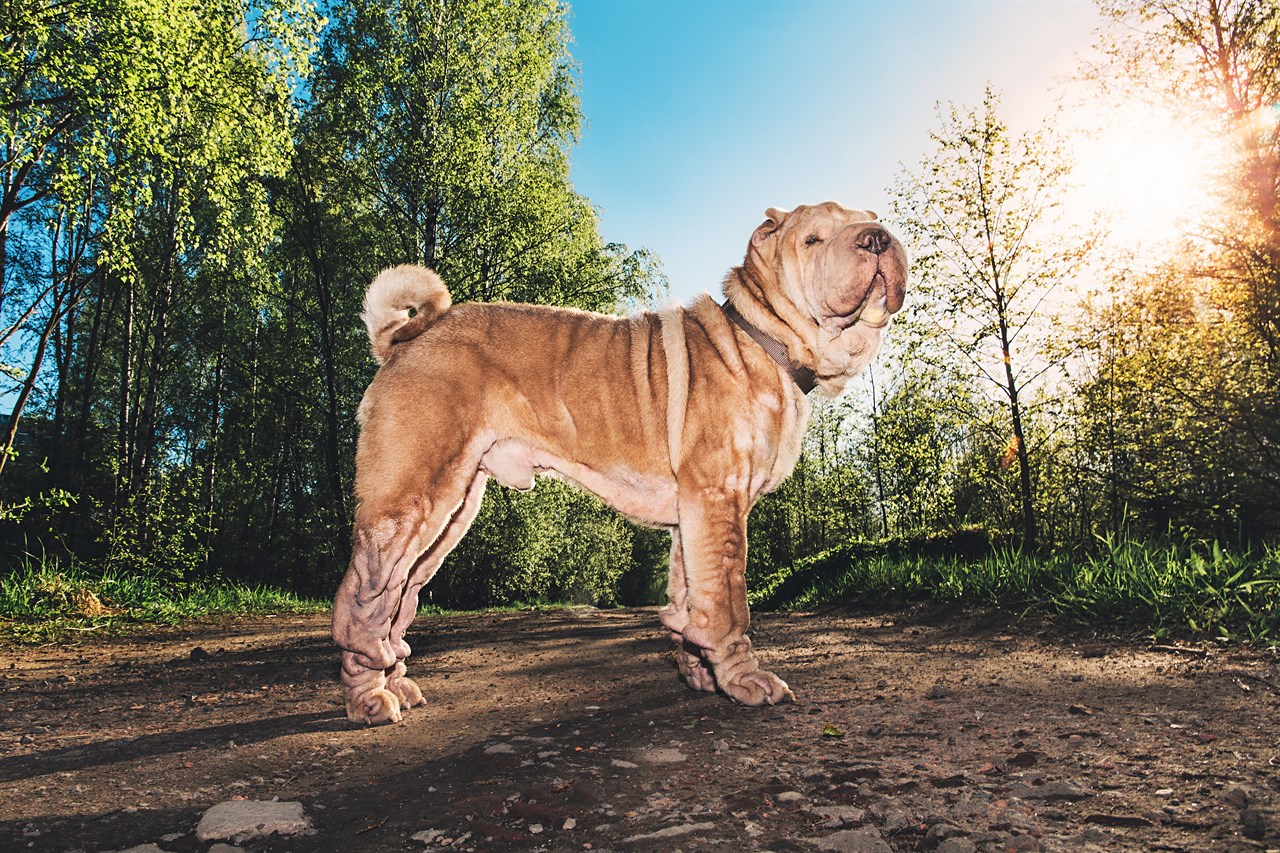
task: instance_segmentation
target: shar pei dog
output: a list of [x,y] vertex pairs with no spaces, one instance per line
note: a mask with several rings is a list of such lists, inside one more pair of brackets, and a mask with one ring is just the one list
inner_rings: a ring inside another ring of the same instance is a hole
[[795,698],[785,681],[760,667],[752,650],[745,576],[748,513],[756,500],[778,486],[795,467],[809,410],[808,391],[834,396],[872,359],[891,316],[902,306],[908,263],[901,243],[869,212],[829,203],[770,211],[750,238],[744,261],[726,275],[723,305],[703,294],[690,304],[624,318],[561,308],[512,304],[452,304],[448,290],[432,271],[403,265],[379,273],[366,294],[363,317],[380,367],[360,406],[353,554],[335,600],[332,635],[342,650],[342,681],[348,718],[357,722],[399,721],[403,710],[424,701],[419,687],[406,675],[406,632],[415,616],[419,593],[469,527],[489,478],[511,488],[530,489],[537,474],[555,475],[586,489],[632,520],[671,531],[669,599],[659,618],[672,633],[680,677],[694,690],[719,691],[738,703],[761,706]]

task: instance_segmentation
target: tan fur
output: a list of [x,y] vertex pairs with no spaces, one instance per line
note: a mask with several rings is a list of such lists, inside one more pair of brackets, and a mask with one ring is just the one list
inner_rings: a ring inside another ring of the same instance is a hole
[[[739,703],[758,705],[795,698],[783,680],[759,668],[749,640],[745,574],[747,513],[758,498],[779,485],[796,465],[809,402],[784,370],[705,294],[688,305],[622,319],[570,309],[506,304],[449,304],[448,292],[432,271],[400,266],[378,275],[366,298],[364,315],[375,354],[383,364],[361,402],[356,484],[357,506],[352,559],[334,604],[334,638],[344,650],[342,676],[349,719],[368,722],[399,720],[403,709],[423,701],[421,691],[404,673],[410,650],[403,637],[416,611],[418,594],[471,524],[488,478],[513,488],[530,489],[537,474],[554,474],[575,483],[640,522],[672,531],[669,602],[659,615],[676,644],[680,675],[692,689],[721,691]],[[902,306],[906,254],[869,214],[830,203],[788,211],[772,209],[751,239],[746,259],[726,277],[725,294],[745,318],[787,347],[792,363],[815,370],[821,392],[834,395],[871,359],[890,315]]]

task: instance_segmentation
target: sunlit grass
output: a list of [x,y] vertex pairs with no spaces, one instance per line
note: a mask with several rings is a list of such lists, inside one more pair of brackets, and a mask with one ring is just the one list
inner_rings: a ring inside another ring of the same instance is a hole
[[115,571],[96,576],[73,564],[64,565],[55,561],[28,558],[0,579],[0,639],[21,642],[44,642],[84,633],[108,635],[141,625],[173,625],[205,616],[222,614],[289,613],[321,612],[328,608],[329,602],[310,601],[277,589],[219,580],[197,583],[182,583],[158,574]]
[[835,549],[800,563],[766,580],[751,597],[756,606],[801,610],[827,603],[892,599],[974,604],[1057,614],[1091,624],[1146,631],[1155,638],[1208,635],[1240,640],[1280,642],[1280,549],[1228,551],[1215,542],[1189,540],[1154,543],[1103,538],[1094,554],[1081,557],[1065,553],[1046,555],[1026,554],[1012,547],[996,547],[988,555],[971,558],[875,554],[851,547]]

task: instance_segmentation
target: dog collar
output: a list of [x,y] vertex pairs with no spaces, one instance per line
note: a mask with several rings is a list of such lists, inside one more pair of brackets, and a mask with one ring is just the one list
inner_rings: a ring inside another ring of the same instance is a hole
[[786,346],[777,341],[745,319],[731,303],[727,301],[721,307],[725,314],[763,348],[788,374],[800,389],[806,395],[816,387],[816,375],[813,370],[795,364],[790,360]]

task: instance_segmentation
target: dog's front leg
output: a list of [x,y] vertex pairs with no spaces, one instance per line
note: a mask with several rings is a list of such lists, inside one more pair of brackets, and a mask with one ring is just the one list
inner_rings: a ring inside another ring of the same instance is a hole
[[676,661],[681,679],[692,689],[710,692],[716,691],[715,679],[709,665],[702,657],[700,648],[685,640],[683,633],[690,620],[688,608],[688,589],[679,528],[675,527],[671,531],[672,543],[669,561],[668,605],[659,612],[661,622],[672,631],[671,638],[675,646]]
[[717,687],[737,702],[750,705],[774,704],[796,698],[783,680],[760,668],[746,633],[750,620],[746,591],[746,520],[750,506],[748,497],[729,487],[706,487],[682,492],[679,498],[679,535],[686,585],[688,620],[681,633],[684,641],[698,647],[713,671]]
[[401,719],[401,698],[388,689],[386,672],[396,673],[397,666],[407,654],[407,648],[402,650],[403,640],[392,636],[392,625],[399,615],[409,569],[416,558],[407,524],[401,519],[386,519],[377,525],[355,528],[351,562],[334,602],[333,637],[343,650],[341,679],[345,696],[347,716],[354,722],[395,722]]

